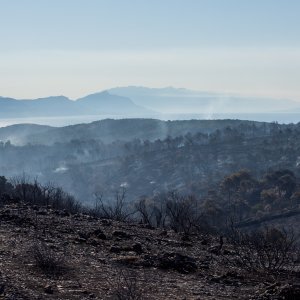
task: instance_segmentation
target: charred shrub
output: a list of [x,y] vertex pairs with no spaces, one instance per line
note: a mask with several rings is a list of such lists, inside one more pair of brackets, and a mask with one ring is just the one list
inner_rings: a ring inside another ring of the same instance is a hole
[[247,232],[239,230],[233,227],[232,226],[227,236],[229,242],[232,246],[234,250],[234,256],[231,261],[231,262],[237,266],[251,271],[262,272],[270,272],[275,273],[281,270],[293,267],[294,263],[293,259],[298,249],[295,234],[291,231],[287,231],[283,229],[279,229],[274,227],[270,228],[267,227],[260,230],[255,230]]
[[42,271],[46,274],[50,276],[60,276],[64,274],[64,273],[68,271],[68,268],[63,254],[59,253],[58,253],[53,250],[47,245],[44,243],[38,243],[40,244],[35,244],[32,248],[33,257],[35,262],[35,265]]
[[175,232],[182,233],[186,236],[198,232],[202,232],[204,227],[206,226],[201,209],[199,200],[194,195],[182,195],[176,191],[172,191],[166,194],[163,193],[152,199],[141,198],[139,202],[136,203],[135,207],[138,214],[141,218],[142,223],[150,225],[154,227],[160,227],[174,230]]
[[120,300],[139,300],[146,299],[146,293],[145,288],[139,278],[139,276],[136,271],[129,269],[121,269],[113,282],[109,282],[113,290],[113,299]]
[[94,208],[88,212],[93,216],[112,220],[125,222],[130,220],[130,216],[134,215],[134,211],[131,211],[128,207],[128,203],[126,197],[126,188],[121,188],[120,190],[116,191],[115,195],[115,199],[109,203],[105,203],[103,199],[103,195],[100,193],[96,193],[95,195],[96,199]]

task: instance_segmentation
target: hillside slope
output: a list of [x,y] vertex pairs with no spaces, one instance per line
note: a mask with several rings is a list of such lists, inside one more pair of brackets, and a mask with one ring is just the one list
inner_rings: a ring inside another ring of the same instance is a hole
[[27,143],[49,145],[56,143],[65,143],[74,140],[100,140],[105,143],[110,143],[117,140],[130,141],[135,139],[148,140],[164,139],[169,136],[174,138],[189,133],[194,134],[199,132],[206,133],[211,133],[219,129],[223,129],[228,126],[235,127],[246,125],[253,125],[262,126],[265,124],[260,122],[233,120],[193,120],[171,121],[163,121],[155,119],[132,118],[130,119],[106,119],[86,124],[80,124],[62,127],[48,127],[35,125],[31,127],[25,124],[9,126],[4,128],[0,128],[0,140],[6,141],[10,135],[13,139],[15,136]]
[[[232,251],[229,244],[224,245],[224,253],[220,256],[215,251],[219,246],[218,239],[207,235],[193,236],[187,240],[175,232],[148,228],[142,225],[117,222],[104,219],[97,219],[87,215],[79,214],[73,215],[63,211],[57,211],[44,207],[31,207],[27,205],[20,204],[0,207],[0,233],[1,247],[0,256],[1,266],[0,287],[1,298],[10,299],[117,299],[118,292],[125,299],[189,299],[193,300],[232,299],[255,299],[296,299],[300,294],[298,275],[291,273],[288,277],[284,273],[275,279],[271,276],[251,274],[240,269],[231,269],[223,258],[231,259]],[[129,298],[129,290],[135,298]],[[48,264],[56,268],[47,269]],[[44,264],[40,263],[48,258]]]

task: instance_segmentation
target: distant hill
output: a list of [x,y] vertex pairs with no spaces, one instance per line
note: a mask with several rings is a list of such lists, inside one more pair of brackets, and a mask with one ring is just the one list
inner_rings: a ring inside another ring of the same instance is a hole
[[143,115],[144,116],[155,115],[155,112],[149,110],[137,105],[128,98],[116,95],[112,95],[107,92],[102,92],[100,93],[92,94],[74,101],[71,100],[63,96],[57,96],[35,99],[18,100],[11,98],[0,97],[0,118],[12,118],[49,117],[68,116],[91,115],[99,115],[106,114],[125,116],[132,116],[131,117]]
[[[59,128],[45,128],[33,127],[30,135],[30,127],[14,126],[5,129],[11,134],[14,132],[22,142],[31,144],[20,146],[0,143],[0,174],[9,177],[18,176],[24,172],[44,183],[53,182],[74,194],[84,201],[94,202],[93,196],[96,191],[103,191],[106,195],[115,195],[115,191],[124,184],[128,189],[128,199],[136,199],[144,195],[154,195],[159,192],[175,189],[184,192],[191,191],[198,196],[203,195],[215,184],[219,187],[218,181],[225,176],[243,169],[249,170],[258,178],[262,178],[264,170],[288,169],[294,172],[296,177],[300,178],[300,161],[298,153],[300,152],[300,124],[281,125],[274,123],[263,123],[234,120],[208,120],[172,121],[166,122],[148,119],[107,120]],[[22,131],[25,135],[21,136]]]
[[72,115],[77,114],[81,111],[76,106],[74,102],[63,96],[57,96],[53,97],[42,98],[31,100],[18,100],[10,98],[4,98],[0,97],[0,118],[7,118],[30,117],[36,117],[57,116]]
[[264,124],[258,122],[235,120],[193,120],[171,121],[164,121],[153,119],[134,119],[120,119],[119,120],[107,119],[86,124],[81,124],[62,127],[54,127],[24,124],[5,127],[0,129],[0,140],[5,141],[9,139],[17,144],[23,144],[28,143],[50,145],[58,142],[63,143],[73,140],[90,140],[88,139],[100,140],[105,143],[110,143],[116,140],[126,141],[130,141],[134,139],[149,140],[164,139],[169,136],[175,137],[189,133],[194,134],[199,132],[210,133],[218,129],[222,129],[228,126],[237,127],[243,124]]
[[2,118],[6,118],[22,116],[23,112],[28,110],[28,108],[26,102],[22,101],[19,101],[15,99],[11,98],[0,97],[0,117]]
[[9,140],[11,143],[16,144],[23,144],[27,143],[27,136],[29,135],[40,134],[50,130],[52,128],[49,126],[30,124],[17,124],[15,125],[9,126],[1,128],[0,129],[0,141],[4,141],[5,142]]
[[113,95],[106,91],[86,96],[77,100],[75,103],[77,107],[86,112],[89,112],[89,114],[116,114],[136,116],[141,115],[150,115],[150,114],[154,115],[155,112],[135,104],[132,100],[127,97],[115,95]]
[[300,113],[300,103],[286,99],[277,99],[257,97],[246,97],[227,94],[193,91],[181,88],[177,89],[172,87],[162,88],[153,88],[131,86],[127,87],[119,87],[110,89],[109,92],[113,94],[128,97],[134,101],[137,104],[165,114],[174,113],[190,113],[208,115],[222,113],[272,113],[292,111],[295,112],[295,108]]

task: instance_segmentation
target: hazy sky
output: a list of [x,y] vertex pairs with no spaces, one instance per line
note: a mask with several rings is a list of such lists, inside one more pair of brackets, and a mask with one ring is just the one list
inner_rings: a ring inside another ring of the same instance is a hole
[[295,0],[0,0],[0,95],[21,98],[63,94],[73,98],[115,86],[138,85],[157,87],[170,86],[191,88],[197,90],[229,92],[244,94],[291,98],[300,101],[300,0]]

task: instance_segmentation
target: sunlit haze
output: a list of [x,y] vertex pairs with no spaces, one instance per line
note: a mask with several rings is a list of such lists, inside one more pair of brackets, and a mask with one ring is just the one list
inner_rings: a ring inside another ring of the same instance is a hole
[[0,5],[0,95],[19,98],[31,98],[62,94],[75,99],[92,92],[100,91],[117,86],[126,86],[130,85],[156,87],[170,86],[187,88],[195,90],[287,98],[300,101],[300,23],[299,18],[300,2],[296,0],[254,0],[250,1],[228,0],[150,0],[122,0],[96,1],[70,0],[33,1],[1,0]]

